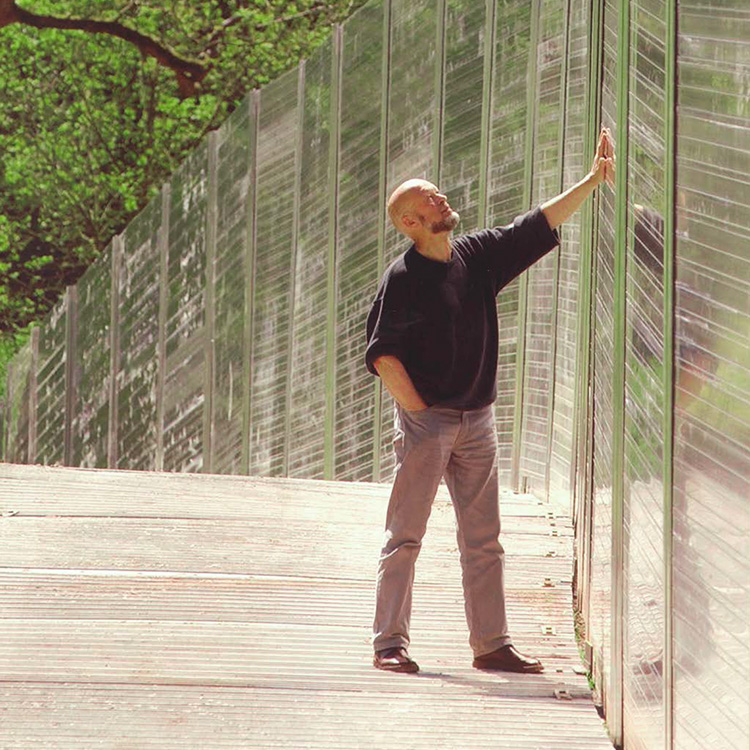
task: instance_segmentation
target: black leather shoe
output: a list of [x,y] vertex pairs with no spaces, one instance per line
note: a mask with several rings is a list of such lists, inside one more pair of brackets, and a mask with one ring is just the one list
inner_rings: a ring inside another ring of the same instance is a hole
[[412,660],[404,647],[393,647],[374,652],[373,665],[379,669],[396,672],[414,673],[420,671],[417,663]]
[[476,657],[473,661],[473,667],[480,669],[505,671],[523,673],[538,673],[543,672],[543,667],[540,661],[537,659],[527,657],[521,654],[510,644],[508,644],[489,653]]

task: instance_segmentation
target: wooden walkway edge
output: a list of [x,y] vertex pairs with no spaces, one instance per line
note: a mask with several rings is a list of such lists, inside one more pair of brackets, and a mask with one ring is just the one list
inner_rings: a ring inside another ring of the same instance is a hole
[[474,671],[468,646],[452,508],[443,487],[438,495],[417,566],[411,652],[422,668],[418,675],[387,674],[371,667],[370,633],[375,572],[389,490],[388,485],[24,466],[0,463],[0,750],[56,749],[163,750],[170,748],[413,749],[612,750],[595,708],[575,645],[571,607],[572,529],[562,512],[527,495],[505,494],[501,499],[511,632],[518,649],[541,658],[547,668],[542,675],[512,675]]

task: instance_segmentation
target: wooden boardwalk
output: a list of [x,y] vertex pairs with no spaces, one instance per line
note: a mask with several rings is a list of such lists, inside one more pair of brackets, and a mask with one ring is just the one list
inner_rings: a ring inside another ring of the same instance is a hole
[[517,647],[542,659],[547,670],[541,675],[493,674],[472,669],[464,616],[452,509],[443,487],[436,502],[417,569],[411,652],[422,668],[418,675],[389,674],[373,669],[369,642],[375,570],[389,488],[384,485],[0,465],[0,749],[108,750],[251,748],[329,749],[446,748],[612,750],[580,669],[571,613],[572,532],[568,518],[532,497],[508,494],[502,498],[510,624]]

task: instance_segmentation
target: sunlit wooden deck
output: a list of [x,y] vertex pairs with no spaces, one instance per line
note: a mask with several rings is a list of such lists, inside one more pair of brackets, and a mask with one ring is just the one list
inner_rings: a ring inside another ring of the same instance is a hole
[[382,485],[32,467],[0,464],[0,746],[3,750],[35,748],[145,750],[172,748],[366,748],[485,748],[594,750],[611,748],[580,669],[571,613],[572,534],[569,519],[530,496],[509,495],[502,497],[511,629],[518,648],[542,658],[547,670],[541,675],[491,674],[472,669],[463,610],[452,507],[443,489],[436,502],[417,571],[411,653],[423,670],[417,675],[388,674],[373,669],[369,642],[375,569],[389,487]]

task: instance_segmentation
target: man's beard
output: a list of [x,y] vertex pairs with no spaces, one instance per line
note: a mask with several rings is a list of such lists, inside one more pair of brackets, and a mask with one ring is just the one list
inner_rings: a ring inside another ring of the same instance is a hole
[[460,221],[460,215],[455,211],[451,211],[447,217],[439,222],[433,223],[430,227],[431,232],[434,234],[449,232],[453,231],[458,225]]

